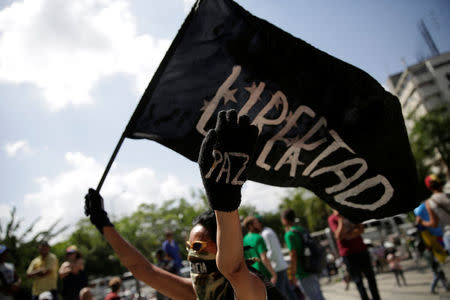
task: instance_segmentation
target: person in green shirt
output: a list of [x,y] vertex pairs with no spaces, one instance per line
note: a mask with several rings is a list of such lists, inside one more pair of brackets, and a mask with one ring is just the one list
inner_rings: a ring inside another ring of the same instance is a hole
[[305,296],[312,300],[325,300],[321,290],[319,281],[316,275],[305,272],[302,267],[301,261],[301,257],[303,253],[303,242],[300,233],[305,230],[300,226],[294,224],[296,219],[295,212],[291,209],[285,209],[281,215],[281,221],[286,231],[284,236],[286,244],[289,250],[290,258],[291,259],[289,268],[290,270],[290,274],[295,274],[295,279],[293,276],[290,283],[297,286],[299,286]]
[[249,216],[244,219],[244,226],[248,232],[243,239],[244,253],[245,259],[252,259],[257,258],[258,260],[251,266],[256,269],[272,282],[275,286],[277,279],[277,275],[271,264],[271,263],[267,256],[267,248],[265,242],[263,238],[260,234],[262,230],[262,226],[257,226],[261,223],[253,216]]

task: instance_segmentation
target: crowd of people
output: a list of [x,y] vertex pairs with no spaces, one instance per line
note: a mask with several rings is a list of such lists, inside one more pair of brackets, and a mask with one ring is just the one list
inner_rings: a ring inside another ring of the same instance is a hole
[[[29,265],[25,275],[32,280],[31,300],[57,300],[59,292],[64,300],[78,300],[80,297],[80,291],[88,285],[88,279],[84,267],[84,261],[76,246],[73,245],[66,248],[65,260],[59,267],[59,261],[55,254],[50,252],[50,246],[47,241],[42,241],[38,247],[39,255],[33,259]],[[22,293],[19,294],[20,288],[22,281],[13,264],[7,262],[9,249],[4,245],[0,245],[0,276],[1,282],[0,299],[10,300],[15,299],[25,299],[26,296]],[[58,277],[62,283],[62,288],[58,293]]]
[[[158,292],[157,299],[199,299],[203,300],[248,299],[285,299],[292,300],[302,298],[324,300],[317,272],[311,270],[306,254],[308,230],[299,225],[294,211],[288,208],[281,213],[280,220],[285,230],[283,241],[289,252],[289,263],[283,256],[281,244],[276,233],[264,224],[264,219],[258,215],[245,217],[242,224],[238,212],[241,201],[241,188],[246,180],[247,162],[251,160],[258,129],[251,125],[247,116],[238,117],[235,110],[219,112],[215,129],[209,131],[201,146],[198,162],[210,209],[195,218],[186,243],[188,260],[190,265],[190,277],[181,277],[182,260],[179,248],[171,232],[166,232],[166,239],[156,254],[156,263],[152,263],[116,231],[103,206],[103,199],[96,190],[90,188],[85,198],[85,213],[110,245],[124,266],[133,273],[135,278],[154,288]],[[375,251],[370,252],[362,237],[365,227],[361,224],[354,224],[336,210],[328,217],[328,224],[334,235],[339,253],[347,273],[347,283],[354,282],[362,300],[371,299],[381,299],[374,270],[381,272],[384,265],[377,260],[385,259],[399,286],[407,284],[401,264],[401,258],[393,252],[380,254]],[[84,261],[76,246],[68,246],[65,259],[61,266],[46,241],[39,244],[39,255],[31,261],[25,276],[32,279],[32,300],[58,299],[57,280],[61,280],[62,288],[59,292],[63,299],[93,299],[84,267]],[[433,195],[415,210],[417,217],[416,222],[424,240],[429,239],[425,246],[435,278],[430,286],[433,294],[438,281],[448,290],[446,278],[441,266],[447,252],[438,249],[438,245],[450,251],[450,200],[442,191],[442,183],[434,176],[428,176],[424,182]],[[1,299],[12,299],[21,284],[21,279],[7,259],[8,248],[0,244]],[[108,300],[120,299],[121,279],[116,277],[109,281],[111,292],[104,298]],[[330,275],[338,273],[333,253],[327,252],[324,266]],[[368,291],[363,283],[364,277],[368,283]]]

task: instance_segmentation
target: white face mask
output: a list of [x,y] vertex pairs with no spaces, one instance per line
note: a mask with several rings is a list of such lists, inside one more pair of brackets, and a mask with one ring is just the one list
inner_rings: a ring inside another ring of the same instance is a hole
[[188,257],[191,267],[190,273],[194,289],[197,295],[197,299],[204,300],[224,300],[233,295],[233,291],[230,284],[218,270],[216,265],[215,254],[211,254],[207,252],[203,252],[199,253],[189,248]]

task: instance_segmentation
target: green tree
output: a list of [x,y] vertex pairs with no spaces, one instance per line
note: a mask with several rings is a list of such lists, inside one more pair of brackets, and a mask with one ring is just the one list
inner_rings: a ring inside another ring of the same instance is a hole
[[311,232],[324,229],[328,226],[327,222],[327,218],[331,211],[330,207],[326,203],[310,192],[302,188],[299,188],[294,190],[291,194],[284,198],[283,198],[279,208],[281,211],[285,209],[290,208],[295,211],[296,215],[299,219],[299,224],[307,228]]
[[306,203],[305,198],[306,190],[300,188],[293,191],[287,196],[283,198],[281,204],[280,202],[279,208],[280,212],[288,208],[294,210],[298,219],[300,225],[306,227],[308,226],[305,213],[306,209]]
[[[440,106],[421,117],[417,118],[413,112],[408,118],[414,121],[414,125],[410,132],[409,137],[413,154],[416,161],[416,166],[419,178],[419,182],[423,182],[426,175],[430,173],[430,169],[432,162],[436,161],[437,152],[441,156],[440,161],[447,169],[447,178],[450,179],[450,177],[448,173],[450,164],[450,107],[448,104]],[[419,189],[419,198],[425,198],[430,194],[422,183]]]
[[256,207],[253,205],[241,205],[239,208],[239,215],[241,222],[248,216],[254,216],[258,214]]
[[[195,217],[207,209],[202,201],[195,201],[195,205],[182,198],[163,202],[160,206],[144,204],[139,207],[138,211],[133,214],[130,218],[138,220],[137,224],[138,228],[133,238],[130,234],[130,241],[135,245],[145,254],[150,255],[160,247],[165,238],[165,233],[169,231],[174,234],[174,238],[180,247],[184,256],[186,255],[184,244],[192,227],[192,222]],[[125,231],[124,237],[129,237]],[[122,233],[122,228],[118,227]],[[146,250],[143,252],[144,246]]]
[[441,156],[442,162],[448,167],[450,164],[450,105],[442,105],[431,111],[419,118],[414,118],[414,114],[412,118],[415,122],[410,134],[410,139],[412,148],[417,159],[421,159],[422,161],[429,160],[435,160],[436,150]]

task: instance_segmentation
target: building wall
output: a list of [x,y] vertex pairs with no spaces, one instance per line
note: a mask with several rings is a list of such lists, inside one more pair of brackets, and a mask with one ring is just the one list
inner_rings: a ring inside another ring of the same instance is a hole
[[403,72],[391,75],[388,79],[388,83],[389,91],[398,97],[401,104],[404,117],[407,129],[410,130],[414,123],[414,117],[418,118],[424,115],[431,110],[441,105],[446,104],[450,107],[450,52],[431,58],[414,65],[407,67]]

